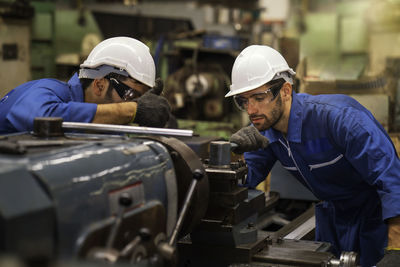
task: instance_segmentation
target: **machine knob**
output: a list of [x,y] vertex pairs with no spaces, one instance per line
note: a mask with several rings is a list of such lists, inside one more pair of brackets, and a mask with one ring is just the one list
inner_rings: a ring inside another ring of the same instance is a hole
[[129,207],[132,203],[132,198],[130,194],[126,192],[125,192],[121,194],[119,198],[119,204],[124,207]]
[[340,259],[332,259],[328,262],[328,266],[331,267],[357,267],[359,263],[359,257],[357,253],[355,252],[342,252],[340,256]]
[[151,233],[149,229],[147,228],[141,228],[139,231],[139,236],[140,236],[142,241],[146,241],[150,240],[151,236]]
[[210,143],[210,156],[209,163],[210,167],[223,168],[228,168],[230,167],[231,157],[231,145],[229,142],[225,141],[214,141]]

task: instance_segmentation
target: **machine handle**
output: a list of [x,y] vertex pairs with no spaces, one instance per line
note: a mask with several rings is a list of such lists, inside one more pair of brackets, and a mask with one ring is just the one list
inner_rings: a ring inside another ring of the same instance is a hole
[[119,227],[122,221],[122,219],[125,209],[129,207],[132,203],[132,198],[130,194],[128,193],[122,193],[119,198],[119,203],[120,207],[117,214],[114,225],[112,226],[110,235],[109,235],[106,246],[107,249],[111,249],[115,240]]
[[181,210],[176,224],[170,238],[168,243],[162,242],[158,245],[158,249],[163,256],[169,260],[173,260],[176,254],[176,249],[175,245],[177,238],[179,232],[182,226],[183,221],[185,217],[192,200],[196,187],[197,183],[204,177],[204,173],[199,169],[195,169],[193,172],[193,178],[186,196]]

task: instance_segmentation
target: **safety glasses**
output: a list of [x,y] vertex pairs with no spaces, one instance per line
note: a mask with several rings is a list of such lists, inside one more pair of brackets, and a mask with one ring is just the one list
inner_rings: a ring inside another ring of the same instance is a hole
[[126,101],[131,101],[141,96],[142,94],[138,91],[126,85],[120,81],[115,78],[108,78],[112,86],[116,91],[121,98]]
[[247,111],[249,104],[254,105],[261,104],[267,104],[273,101],[277,96],[281,88],[285,82],[286,81],[283,81],[276,84],[271,86],[271,87],[264,91],[255,93],[251,95],[248,97],[244,97],[239,95],[235,95],[233,98],[236,105],[239,109],[243,111]]

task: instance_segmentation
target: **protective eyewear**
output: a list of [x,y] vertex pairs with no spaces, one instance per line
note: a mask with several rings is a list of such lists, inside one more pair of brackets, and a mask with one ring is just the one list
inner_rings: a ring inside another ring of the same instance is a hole
[[272,86],[271,87],[264,91],[253,94],[247,98],[239,95],[235,95],[233,98],[236,105],[239,109],[243,111],[247,111],[249,104],[254,105],[264,103],[262,104],[267,104],[273,101],[274,101],[278,94],[285,81],[284,81]]
[[108,78],[111,84],[121,98],[126,101],[130,101],[139,97],[142,95],[140,92],[126,85],[120,81],[115,78]]

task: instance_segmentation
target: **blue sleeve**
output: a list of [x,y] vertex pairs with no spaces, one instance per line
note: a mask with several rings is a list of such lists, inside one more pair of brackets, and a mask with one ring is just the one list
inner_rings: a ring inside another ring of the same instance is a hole
[[333,121],[330,125],[334,140],[342,149],[346,158],[368,184],[375,186],[382,202],[382,211],[383,219],[394,217],[400,215],[400,161],[390,138],[382,127],[372,116],[369,112],[365,112],[349,108],[334,116]]
[[91,122],[93,119],[97,109],[97,105],[90,103],[74,102],[72,101],[68,102],[56,95],[53,91],[43,87],[39,87],[29,91],[17,100],[11,108],[7,115],[7,120],[19,131],[29,131],[33,130],[33,122],[35,117],[62,117],[64,121],[83,122]]
[[276,161],[276,159],[270,146],[266,148],[255,151],[249,152],[244,153],[244,157],[248,168],[248,172],[246,181],[245,186],[252,188],[254,188],[265,179]]

